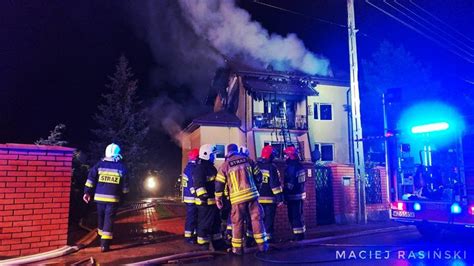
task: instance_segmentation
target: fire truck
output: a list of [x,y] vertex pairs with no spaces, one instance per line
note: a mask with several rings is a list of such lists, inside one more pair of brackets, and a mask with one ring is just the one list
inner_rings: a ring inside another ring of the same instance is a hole
[[386,129],[386,150],[387,168],[389,175],[389,190],[391,203],[390,210],[390,218],[396,221],[415,225],[423,236],[431,238],[439,236],[441,231],[445,229],[474,228],[474,135],[465,116],[458,114],[456,110],[444,104],[437,103],[433,104],[419,104],[403,112],[395,126],[396,130]]

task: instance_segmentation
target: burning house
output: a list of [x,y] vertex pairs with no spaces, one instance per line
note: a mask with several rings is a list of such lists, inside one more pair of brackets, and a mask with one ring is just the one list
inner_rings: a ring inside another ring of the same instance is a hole
[[185,129],[187,136],[183,141],[183,155],[190,149],[198,147],[205,143],[215,143],[219,151],[217,158],[217,165],[224,156],[224,147],[230,143],[246,146],[249,150],[252,159],[256,159],[264,145],[271,145],[278,150],[281,158],[283,149],[290,144],[298,147],[302,160],[309,162],[315,160],[327,162],[349,163],[350,159],[349,153],[347,100],[348,83],[340,80],[304,75],[290,74],[281,72],[259,71],[232,71],[228,69],[219,69],[216,74],[208,102],[214,105],[214,112],[197,118]]

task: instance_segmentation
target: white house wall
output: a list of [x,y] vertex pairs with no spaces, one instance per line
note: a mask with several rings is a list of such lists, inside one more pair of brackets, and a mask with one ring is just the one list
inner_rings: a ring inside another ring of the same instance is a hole
[[[245,140],[245,136],[239,128],[235,127],[226,127],[204,126],[200,126],[200,134],[201,144],[216,144],[225,145],[225,146],[229,144],[234,143],[238,145],[246,145]],[[217,168],[223,163],[223,159],[217,159],[215,163]]]
[[341,163],[349,163],[348,123],[347,113],[343,106],[347,104],[346,97],[348,87],[333,86],[325,85],[318,85],[316,88],[320,95],[316,96],[312,96],[308,97],[308,108],[312,109],[315,103],[332,104],[332,120],[315,120],[312,111],[309,112],[308,119],[308,123],[311,149],[313,149],[315,143],[323,143],[334,144],[334,161]]

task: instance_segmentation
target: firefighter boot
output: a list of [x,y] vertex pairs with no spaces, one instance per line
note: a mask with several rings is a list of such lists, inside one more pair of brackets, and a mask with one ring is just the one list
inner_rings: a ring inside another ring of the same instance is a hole
[[232,254],[240,256],[243,255],[243,248],[240,248],[232,247]]
[[108,252],[110,249],[110,241],[108,240],[101,239],[101,252]]
[[258,244],[257,247],[258,245],[258,250],[261,252],[267,252],[269,249],[269,244],[266,242],[262,243],[264,244]]

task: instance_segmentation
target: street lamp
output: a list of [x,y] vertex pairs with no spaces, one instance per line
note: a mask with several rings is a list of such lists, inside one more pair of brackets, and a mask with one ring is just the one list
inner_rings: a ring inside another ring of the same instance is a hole
[[158,186],[158,181],[157,183],[156,177],[152,176],[148,176],[145,182],[145,184],[146,188],[151,191],[155,191]]

